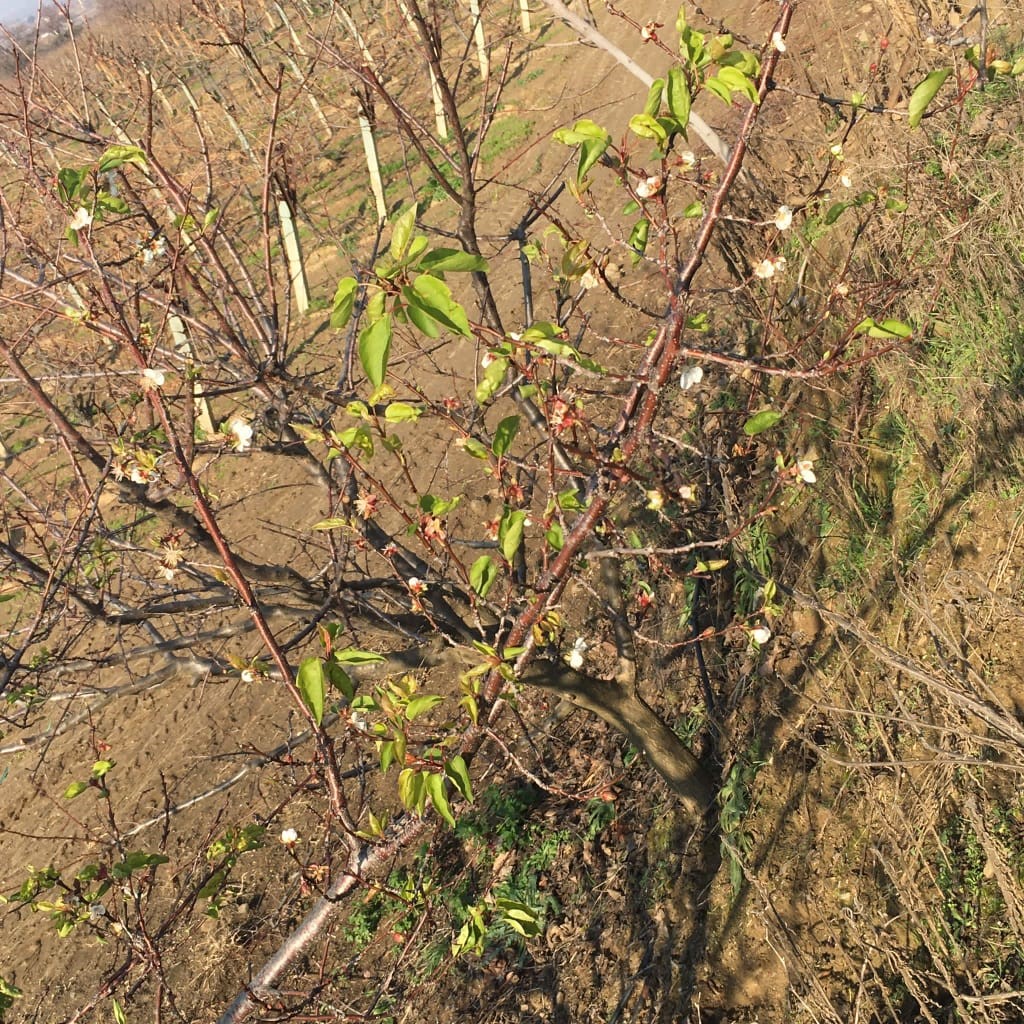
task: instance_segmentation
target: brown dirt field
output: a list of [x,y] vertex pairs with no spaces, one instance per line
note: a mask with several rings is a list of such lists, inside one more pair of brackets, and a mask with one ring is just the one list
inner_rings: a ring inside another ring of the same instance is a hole
[[[346,910],[285,985],[283,997],[323,985],[322,999],[291,1019],[269,1006],[257,1020],[492,1022],[759,1024],[824,1022],[1024,1020],[1024,943],[1021,863],[1007,863],[1007,850],[1024,850],[1020,726],[1024,716],[1024,590],[1024,499],[1001,490],[1006,464],[950,499],[929,527],[931,541],[898,577],[880,566],[858,592],[875,593],[875,606],[847,607],[840,585],[829,609],[869,622],[882,651],[814,609],[791,603],[764,658],[723,644],[719,728],[728,771],[750,761],[749,809],[736,842],[743,868],[737,892],[718,848],[704,849],[658,777],[615,733],[578,711],[550,729],[538,769],[555,776],[564,795],[540,793],[519,770],[504,769],[505,807],[521,797],[520,845],[467,831],[432,837],[441,894],[479,890],[478,870],[527,885],[547,909],[544,935],[523,945],[510,939],[463,963],[442,956],[453,916],[440,895],[418,919],[394,899],[378,912],[371,891]],[[303,876],[330,862],[332,839],[321,824],[301,742],[214,795],[213,789],[302,732],[302,724],[270,679],[248,684],[202,673],[150,678],[140,660],[134,677],[107,666],[34,719],[27,738],[10,715],[0,732],[0,894],[17,891],[29,866],[74,872],[120,837],[123,851],[159,849],[170,859],[152,890],[138,879],[122,893],[160,923],[175,898],[204,875],[206,847],[229,829],[270,820],[267,846],[242,858],[219,916],[171,929],[161,951],[166,986],[177,993],[179,1012],[154,1019],[211,1022],[299,919],[312,898]],[[956,28],[959,5],[891,0],[824,0],[799,6],[780,86],[846,97],[878,62],[891,106],[906,101],[905,84],[953,52],[926,37],[927,26]],[[565,152],[548,141],[553,130],[583,115],[598,118],[618,137],[644,95],[627,73],[556,25],[544,27],[520,75],[536,82],[508,89],[508,118],[531,122],[530,143],[496,158],[502,180],[536,188],[558,175]],[[317,564],[327,541],[311,527],[330,513],[320,486],[288,457],[261,451],[217,457],[208,471],[228,535],[246,559],[302,567]],[[7,906],[0,911],[0,975],[25,992],[3,1019],[14,1024],[112,1020],[109,1002],[77,1017],[122,955],[102,920],[59,939],[47,916]],[[823,108],[773,103],[750,163],[767,214],[777,202],[797,203],[823,153]],[[653,637],[642,696],[679,729],[701,695],[692,659],[659,658],[655,645],[677,634],[682,597],[666,584],[645,630]],[[984,879],[977,891],[1000,894],[1006,921],[992,922],[983,906],[945,933],[921,934],[901,900],[931,906],[955,889],[941,852],[959,843]],[[804,521],[778,537],[779,577],[806,591],[843,564],[846,548]],[[209,656],[250,658],[259,647],[238,609],[229,602],[181,615],[180,636],[210,632]],[[900,173],[908,153],[886,126],[857,135],[846,164],[857,180],[882,181]],[[989,732],[979,714],[893,664],[897,653],[926,666],[936,680],[967,678],[1007,730]],[[761,40],[774,15],[774,4],[724,0],[707,11],[742,38]],[[115,760],[109,805],[90,793],[71,803],[60,796],[100,756]],[[400,370],[426,387],[444,388],[446,362],[476,362],[468,343],[429,363]],[[328,293],[346,267],[334,241],[315,248],[313,290]],[[152,1019],[156,983],[128,979],[127,1020]],[[600,24],[614,40],[655,66],[632,32],[593,4]],[[739,115],[710,99],[698,110],[728,139]],[[567,601],[581,623],[598,610],[589,583],[582,579]],[[991,30],[1019,31],[1020,5],[991,3]],[[674,5],[621,4],[632,17],[674,24]],[[629,334],[611,303],[596,307],[596,330]],[[520,711],[528,722],[553,711],[544,695],[523,694]],[[464,485],[466,460],[453,458],[443,469],[445,494]],[[473,524],[491,514],[470,492],[459,514]],[[507,210],[498,205],[484,212],[483,229],[507,230]],[[368,779],[360,799],[380,807],[388,789]],[[730,286],[729,261],[718,255],[706,275]],[[980,449],[991,413],[980,407],[971,416]],[[294,856],[275,836],[287,826],[302,836]],[[1007,968],[996,980],[983,976],[999,946]],[[583,231],[579,208],[563,200],[559,214]],[[292,619],[311,612],[283,600],[275,613]],[[511,290],[499,298],[512,320],[518,299]],[[428,444],[441,451],[451,443],[439,427]],[[171,816],[162,812],[207,793],[208,797]],[[484,792],[493,771],[485,766],[475,784]],[[147,642],[141,625],[125,641]],[[359,917],[380,923],[360,934]]]

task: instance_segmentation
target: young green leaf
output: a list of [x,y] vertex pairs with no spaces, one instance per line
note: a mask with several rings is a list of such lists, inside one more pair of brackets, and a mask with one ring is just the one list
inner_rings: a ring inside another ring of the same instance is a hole
[[507,898],[498,898],[495,902],[495,906],[506,924],[524,937],[535,937],[541,933],[542,927],[539,916],[533,908],[522,902]]
[[499,545],[506,560],[511,563],[522,541],[526,514],[525,510],[506,508],[499,525]]
[[463,307],[452,299],[451,291],[444,282],[428,274],[421,274],[415,280],[412,286],[419,306],[431,317],[453,332],[469,338],[472,333]]
[[469,577],[470,584],[474,592],[484,599],[498,577],[498,570],[490,556],[482,554],[471,566]]
[[386,659],[378,653],[365,651],[353,648],[347,648],[340,650],[334,650],[332,656],[335,661],[341,664],[363,665],[384,662]]
[[855,327],[855,333],[860,334],[866,333],[869,337],[879,339],[907,338],[912,336],[914,330],[903,322],[893,319],[888,319],[880,323],[871,318],[867,318]]
[[385,410],[385,420],[394,423],[413,421],[417,420],[423,413],[423,408],[404,402],[396,401],[388,404]]
[[910,98],[908,114],[908,123],[911,128],[916,128],[920,123],[926,110],[946,80],[952,74],[953,68],[943,68],[932,72],[915,88]]
[[665,79],[658,78],[653,81],[650,87],[644,108],[644,114],[654,117],[656,117],[660,109],[662,97],[665,85]]
[[391,258],[396,262],[401,262],[406,255],[415,225],[416,205],[414,204],[404,211],[394,220],[389,251]]
[[441,333],[441,326],[424,307],[414,290],[409,286],[403,286],[402,292],[407,304],[405,310],[409,319],[427,338],[437,339]]
[[303,660],[296,676],[296,685],[304,702],[309,709],[318,725],[322,722],[326,689],[323,664],[319,657],[311,657]]
[[445,773],[466,801],[471,803],[474,799],[467,765],[462,755],[456,755],[445,766]]
[[649,222],[645,217],[637,221],[632,230],[628,240],[628,245],[633,251],[633,263],[636,264],[644,254],[648,242],[649,230]]
[[689,121],[691,108],[691,98],[685,75],[681,68],[675,67],[668,72],[666,95],[668,109],[679,126],[679,130],[685,134]]
[[104,173],[121,167],[126,164],[134,164],[144,171],[148,168],[144,152],[140,147],[128,145],[113,145],[106,149],[98,162],[97,169],[99,173]]
[[478,404],[483,405],[499,390],[507,372],[509,364],[508,358],[502,356],[493,359],[487,366],[475,392],[475,397]]
[[127,1024],[127,1019],[124,1011],[116,998],[112,999],[112,1011],[115,1024]]
[[520,418],[517,414],[501,420],[495,432],[492,449],[495,456],[501,457],[507,454],[518,431],[520,424]]
[[61,168],[57,174],[58,191],[63,202],[70,205],[74,204],[79,199],[79,193],[86,179],[86,172],[72,168]]
[[373,388],[378,388],[383,384],[386,374],[392,336],[392,319],[390,314],[385,313],[378,319],[373,321],[360,333],[358,347],[360,362]]
[[485,272],[489,269],[487,262],[483,257],[455,249],[437,248],[426,254],[419,263],[417,269],[426,272],[436,273],[443,272]]
[[342,329],[348,324],[353,310],[358,281],[351,276],[340,279],[333,299],[330,326],[335,329]]
[[445,699],[440,695],[423,695],[414,698],[409,701],[405,708],[405,716],[407,721],[412,722],[417,718],[424,714],[440,703]]
[[456,824],[445,790],[445,781],[443,776],[432,772],[425,775],[425,783],[426,791],[434,807],[441,816],[453,829]]
[[611,143],[611,137],[608,132],[589,119],[578,120],[572,129],[560,129],[554,133],[554,138],[563,144],[580,146],[580,153],[577,171],[577,184],[581,187],[588,172],[600,159]]
[[755,436],[775,426],[782,418],[782,413],[776,410],[766,409],[755,414],[744,423],[743,430],[749,436]]
[[654,141],[660,149],[664,149],[668,139],[668,135],[662,124],[653,116],[646,114],[637,114],[630,119],[628,126],[632,132],[642,138]]
[[63,794],[64,798],[69,800],[74,799],[89,788],[89,782],[77,781],[67,787]]

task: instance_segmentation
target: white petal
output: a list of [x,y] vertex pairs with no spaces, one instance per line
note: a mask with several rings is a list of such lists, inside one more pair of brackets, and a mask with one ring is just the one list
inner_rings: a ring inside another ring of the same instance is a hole
[[685,391],[690,389],[698,384],[703,380],[704,372],[701,366],[697,365],[690,365],[683,369],[680,379],[680,388]]

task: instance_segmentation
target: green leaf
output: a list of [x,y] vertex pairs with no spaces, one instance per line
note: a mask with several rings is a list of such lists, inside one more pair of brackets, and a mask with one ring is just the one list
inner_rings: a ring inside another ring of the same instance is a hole
[[499,390],[503,382],[509,366],[509,360],[502,356],[493,359],[484,370],[483,376],[475,391],[475,397],[478,404],[483,405]]
[[550,548],[554,551],[560,551],[564,545],[564,532],[560,523],[554,520],[546,532],[545,538]]
[[208,229],[218,219],[220,212],[219,208],[213,206],[204,216],[202,226],[204,231]]
[[471,803],[474,799],[467,765],[462,755],[456,755],[445,766],[445,773],[465,800]]
[[402,770],[399,776],[398,788],[400,800],[407,809],[421,814],[425,805],[426,795],[424,773],[417,769],[407,768]]
[[571,129],[566,128],[555,130],[554,135],[555,140],[567,145],[578,145],[590,139],[610,138],[607,131],[589,119],[579,119]]
[[425,777],[425,787],[432,804],[444,820],[454,829],[456,823],[445,792],[445,781],[443,776],[433,773],[428,773]]
[[658,78],[653,81],[650,87],[644,108],[644,114],[656,117],[660,109],[662,97],[665,85],[665,79]]
[[525,510],[506,508],[499,525],[499,532],[498,539],[500,548],[506,560],[511,563],[522,541],[526,514]]
[[[738,92],[744,95],[754,104],[758,103],[759,97],[756,85],[746,74],[737,67],[720,66],[716,79],[723,86],[729,90],[731,99],[731,93]],[[706,84],[710,86],[710,79]]]
[[702,216],[704,211],[703,204],[699,201],[694,201],[685,207],[682,214],[684,218],[694,218]]
[[421,416],[423,411],[422,407],[399,401],[389,403],[385,411],[385,418],[388,422],[397,423],[417,420]]
[[386,661],[385,657],[377,653],[351,648],[347,648],[340,650],[334,650],[332,654],[333,660],[341,664],[346,664],[363,665],[367,664],[380,663]]
[[731,91],[726,84],[722,82],[716,77],[710,77],[705,80],[704,84],[705,90],[718,97],[727,105],[732,105],[732,95]]
[[346,671],[333,661],[324,662],[324,670],[325,676],[332,686],[340,691],[350,703],[355,693],[355,685]]
[[159,854],[151,854],[144,851],[134,851],[127,854],[120,863],[113,865],[111,873],[115,878],[122,879],[129,877],[134,872],[150,867],[158,866],[169,862],[170,857]]
[[421,511],[431,516],[444,517],[456,508],[462,499],[461,494],[449,499],[443,499],[428,493],[420,497],[418,504]]
[[419,263],[417,269],[426,272],[485,272],[489,269],[487,262],[483,257],[465,252],[461,250],[445,248],[437,248],[426,254]]
[[104,192],[99,192],[96,197],[96,210],[118,214],[124,214],[129,212],[129,208],[128,204],[122,197],[116,196],[112,196]]
[[441,333],[441,326],[424,307],[416,292],[409,286],[403,286],[402,292],[407,304],[405,308],[407,315],[420,332],[429,338],[434,339],[439,337]]
[[115,1024],[127,1024],[127,1019],[123,1009],[116,998],[112,998],[112,1012]]
[[115,762],[108,760],[98,760],[92,765],[91,774],[93,779],[101,779],[115,766]]
[[489,450],[485,445],[475,438],[471,437],[464,438],[463,450],[466,454],[474,458],[485,460],[489,458]]
[[391,258],[397,262],[401,262],[406,255],[415,225],[415,220],[417,209],[415,203],[400,214],[393,222],[392,234],[389,251]]
[[75,203],[79,197],[79,192],[86,178],[86,171],[71,168],[61,168],[57,174],[58,191],[63,202],[70,205]]
[[495,456],[502,457],[509,451],[520,426],[520,418],[517,414],[501,420],[496,430],[492,444],[492,450]]
[[405,708],[404,714],[407,721],[412,722],[417,718],[429,711],[434,707],[443,702],[444,697],[440,695],[421,695],[410,700]]
[[668,72],[666,95],[668,108],[673,117],[680,126],[679,130],[685,134],[689,121],[691,108],[691,98],[687,81],[682,69],[675,67]]
[[318,725],[322,722],[326,690],[323,663],[319,657],[311,657],[303,660],[296,676],[296,685],[304,702],[311,712],[315,721]]
[[907,338],[913,336],[913,329],[903,322],[893,319],[888,319],[880,323],[871,318],[866,318],[854,329],[856,334],[866,334],[871,338],[892,340],[894,338]]
[[319,521],[313,525],[312,530],[327,531],[344,527],[347,527],[350,523],[349,519],[342,517],[330,517]]
[[144,151],[137,146],[123,145],[115,145],[107,148],[98,162],[97,169],[99,173],[105,173],[121,167],[126,164],[134,164],[144,171],[148,170]]
[[611,138],[608,132],[588,118],[577,121],[572,129],[560,129],[554,133],[554,139],[567,145],[577,145],[581,146],[577,173],[577,184],[581,185],[590,169],[598,162],[611,143]]
[[506,898],[498,898],[494,903],[505,923],[524,937],[535,937],[543,932],[539,915],[533,908],[522,902]]
[[649,221],[645,218],[641,218],[635,224],[629,237],[628,244],[634,253],[633,260],[634,265],[638,262],[640,258],[644,253],[648,243],[649,229]]
[[390,314],[385,313],[378,319],[372,322],[360,333],[358,347],[360,362],[373,389],[379,388],[383,384],[386,374],[392,336],[392,319]]
[[77,781],[67,787],[63,794],[64,798],[70,800],[75,798],[87,790],[90,786],[89,782]]
[[343,329],[349,322],[353,310],[358,281],[353,277],[349,276],[341,279],[338,284],[333,300],[330,321],[330,326],[335,329]]
[[453,300],[450,289],[444,282],[428,274],[421,274],[415,280],[412,286],[418,301],[418,305],[430,316],[455,333],[469,338],[472,334],[471,329],[463,307]]
[[832,205],[826,213],[824,220],[824,224],[828,226],[834,224],[845,211],[849,208],[850,204],[846,202],[837,202]]
[[920,123],[926,110],[946,80],[952,74],[953,68],[943,68],[932,72],[915,88],[910,99],[908,111],[908,123],[911,128],[916,128]]
[[781,411],[766,409],[755,414],[744,423],[743,430],[749,436],[755,436],[775,426],[783,418]]
[[490,556],[482,554],[473,564],[470,570],[469,577],[470,584],[474,592],[484,599],[498,577],[498,570]]
[[628,126],[631,131],[638,136],[655,142],[660,149],[664,149],[668,139],[668,135],[664,127],[656,118],[648,114],[637,114],[630,119]]

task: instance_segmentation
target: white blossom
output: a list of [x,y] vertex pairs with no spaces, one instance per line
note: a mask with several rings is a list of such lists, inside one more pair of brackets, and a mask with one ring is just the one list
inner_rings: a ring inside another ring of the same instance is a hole
[[497,356],[493,351],[487,350],[481,355],[481,367],[486,370],[495,360]]
[[752,630],[750,635],[752,640],[758,645],[762,645],[768,642],[771,638],[772,634],[770,629],[766,626],[762,625]]
[[783,231],[787,230],[792,226],[793,216],[793,210],[787,205],[781,205],[776,212],[774,219],[774,223],[778,230]]
[[593,268],[589,268],[580,278],[580,286],[585,290],[589,290],[597,287],[599,283],[599,279],[598,275]]
[[852,188],[852,178],[847,174],[842,174],[840,177],[840,182],[844,188]]
[[575,670],[579,670],[584,665],[584,655],[588,648],[588,644],[582,637],[578,637],[575,641],[573,647],[568,656],[568,665]]
[[241,679],[243,683],[250,684],[254,682],[256,678],[256,673],[250,668],[248,668],[241,671]]
[[146,368],[142,373],[142,385],[145,390],[158,389],[164,385],[165,381],[165,376],[163,372],[157,369],[151,368]]
[[702,367],[698,365],[690,365],[683,369],[680,379],[680,388],[684,391],[691,389],[702,381],[704,374]]
[[801,479],[807,484],[815,484],[817,479],[813,467],[813,460],[805,458],[796,463],[797,472]]
[[235,451],[244,452],[250,448],[254,431],[252,425],[240,417],[234,417],[229,422],[228,427],[228,431],[234,442]]
[[79,207],[69,223],[69,228],[76,231],[81,230],[91,225],[93,218],[89,211],[83,207]]
[[781,32],[776,30],[772,35],[771,40],[772,45],[777,52],[781,53],[785,53],[787,49],[785,41]]
[[764,260],[760,262],[753,267],[753,272],[756,277],[763,280],[769,279],[786,268],[786,257],[778,256],[773,258]]
[[639,182],[636,187],[636,195],[642,199],[648,199],[660,192],[663,186],[663,179],[658,175],[653,175]]
[[685,172],[693,168],[696,163],[696,156],[692,151],[684,150],[679,153],[678,156],[680,169]]
[[283,844],[290,846],[294,845],[298,840],[298,832],[293,828],[285,828],[280,835],[280,839]]

